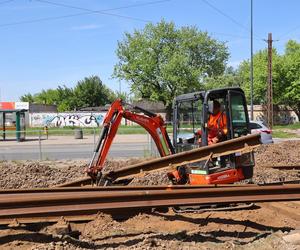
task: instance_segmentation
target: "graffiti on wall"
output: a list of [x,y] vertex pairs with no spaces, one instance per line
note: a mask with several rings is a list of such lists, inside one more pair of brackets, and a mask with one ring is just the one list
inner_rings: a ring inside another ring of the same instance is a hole
[[102,124],[105,113],[84,113],[75,112],[71,113],[31,113],[29,116],[30,124],[28,124],[32,127],[41,127],[45,126],[52,127],[63,127],[67,126],[86,127],[97,127]]

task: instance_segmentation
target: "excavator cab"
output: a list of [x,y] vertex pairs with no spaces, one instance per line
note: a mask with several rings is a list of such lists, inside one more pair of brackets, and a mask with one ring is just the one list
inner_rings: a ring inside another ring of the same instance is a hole
[[[195,148],[209,145],[208,140],[209,134],[208,123],[209,117],[213,111],[213,104],[216,100],[220,105],[220,109],[226,118],[227,134],[222,140],[224,141],[250,134],[248,113],[245,96],[243,90],[237,87],[231,87],[197,92],[181,95],[176,97],[173,104],[173,145],[176,152],[186,151]],[[173,173],[173,177],[178,183],[203,184],[232,183],[240,180],[252,178],[253,174],[254,160],[253,152],[248,152],[241,154],[228,154],[215,157],[212,155],[210,159],[192,164],[188,166],[182,166],[178,168],[177,172]]]

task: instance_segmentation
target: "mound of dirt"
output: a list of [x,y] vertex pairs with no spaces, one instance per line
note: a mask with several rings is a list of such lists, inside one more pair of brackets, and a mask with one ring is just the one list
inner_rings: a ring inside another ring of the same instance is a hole
[[122,227],[121,223],[116,222],[118,221],[113,220],[111,216],[107,214],[99,213],[96,218],[96,219],[86,224],[84,229],[82,233],[82,236],[87,239],[94,240],[99,240],[104,239],[108,237],[111,237],[124,235],[128,232],[125,231],[127,230]]
[[28,188],[47,187],[52,186],[76,179],[83,176],[84,168],[77,162],[48,162],[20,161],[9,161],[7,162],[1,162],[0,167],[1,175],[0,184],[0,188],[4,189],[15,188]]
[[130,186],[134,186],[147,185],[145,186],[154,185],[166,185],[171,184],[166,174],[166,171],[162,170],[163,171],[159,171],[141,174],[135,177],[129,184]]
[[289,170],[285,171],[276,169],[259,167],[255,167],[254,169],[253,182],[259,184],[260,184],[283,181],[288,181],[299,180],[300,178],[300,172],[296,170]]
[[[85,171],[87,167],[87,161],[79,160],[75,160],[73,161],[4,161],[0,162],[0,173],[1,171],[0,188],[3,189],[34,188],[39,188],[50,187],[75,180],[86,176]],[[104,168],[106,172],[112,171],[128,165],[131,165],[137,162],[142,161],[141,159],[132,159],[125,161],[107,161]]]
[[255,151],[255,163],[254,174],[253,179],[254,183],[259,183],[259,184],[272,182],[283,181],[298,180],[300,177],[300,172],[296,170],[289,170],[285,171],[276,169],[269,168],[272,166],[300,166],[300,141],[287,141],[282,143],[274,144],[260,145]]
[[103,172],[106,173],[120,169],[126,167],[139,163],[145,161],[149,160],[151,158],[130,158],[132,159],[128,159],[112,160],[107,160],[103,169]]
[[300,141],[286,141],[281,143],[275,144],[270,144],[262,145],[258,147],[255,153],[255,156],[256,166],[259,167],[269,166],[284,165],[288,166],[293,165],[300,165]]

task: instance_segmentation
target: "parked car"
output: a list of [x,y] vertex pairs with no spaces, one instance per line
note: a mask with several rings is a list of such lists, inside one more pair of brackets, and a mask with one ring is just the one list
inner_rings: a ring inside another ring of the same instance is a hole
[[260,133],[261,135],[261,140],[262,144],[268,144],[273,143],[272,132],[266,125],[263,121],[250,121],[250,126],[251,132],[252,134],[256,133]]

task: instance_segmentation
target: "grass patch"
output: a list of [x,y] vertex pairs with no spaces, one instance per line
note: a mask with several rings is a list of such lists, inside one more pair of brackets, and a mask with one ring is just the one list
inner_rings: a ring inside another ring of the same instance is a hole
[[272,132],[272,136],[275,138],[300,138],[300,136],[292,132],[298,129],[300,129],[300,122],[296,123],[287,125],[275,125],[273,128]]
[[280,129],[291,129],[293,130],[300,129],[300,122],[297,122],[297,123],[285,125],[276,125],[272,128],[275,130]]
[[299,138],[299,136],[298,136],[294,133],[286,132],[279,130],[273,130],[272,133],[272,137],[275,138]]
[[[52,135],[57,136],[74,135],[74,130],[79,128],[77,127],[65,127],[61,128],[53,127],[49,127],[48,130],[48,135],[50,136]],[[147,132],[143,127],[139,126],[129,126],[121,125],[118,129],[117,134],[147,134]],[[42,127],[33,127],[31,128],[26,128],[26,135],[31,136],[38,136],[40,132],[43,136],[45,134],[44,132],[44,128]],[[99,128],[82,128],[84,136],[85,135],[93,135],[94,133],[98,136],[101,130],[101,127],[97,127]],[[172,133],[172,128],[171,126],[167,128],[168,133]]]

